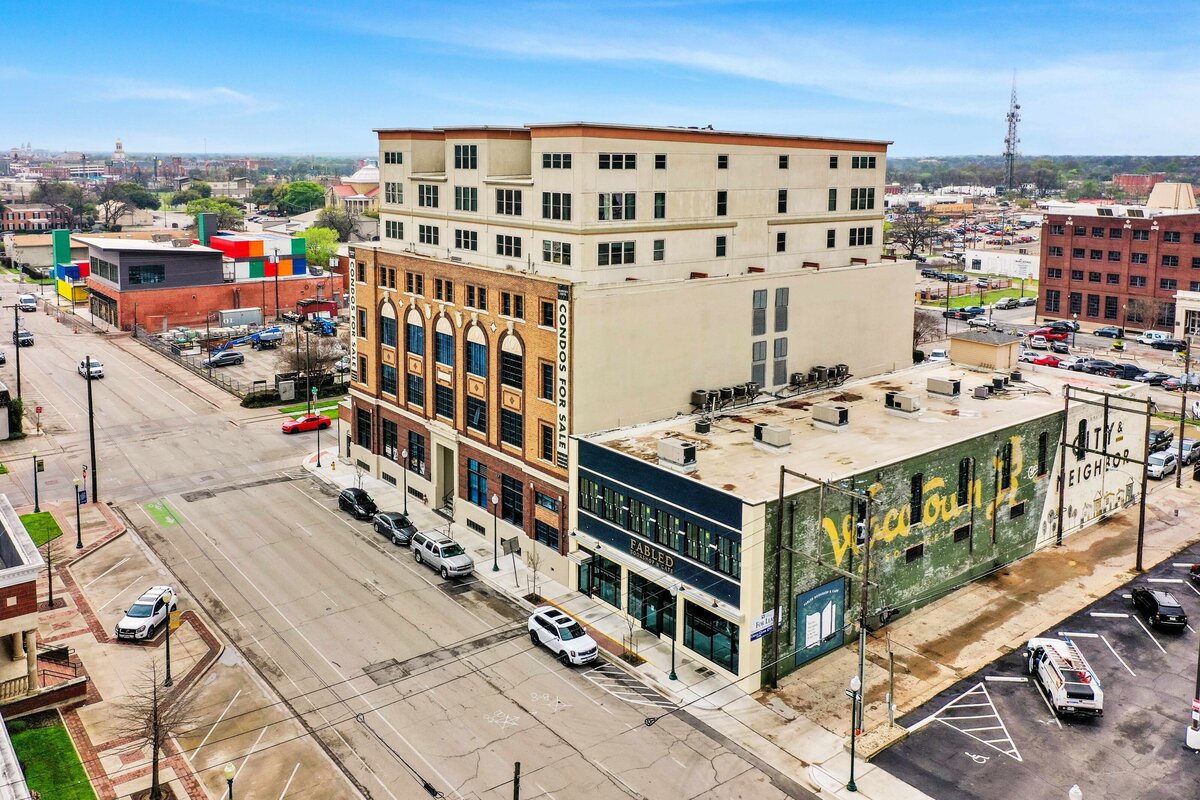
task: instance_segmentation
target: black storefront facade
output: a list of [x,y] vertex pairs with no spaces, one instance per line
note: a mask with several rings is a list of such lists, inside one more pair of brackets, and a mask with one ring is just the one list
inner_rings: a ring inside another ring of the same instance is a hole
[[575,589],[630,617],[637,626],[665,640],[675,638],[681,658],[698,658],[731,674],[739,676],[739,642],[742,624],[741,553],[742,502],[738,497],[708,488],[689,478],[580,439],[578,462],[578,508],[572,555],[575,564]]

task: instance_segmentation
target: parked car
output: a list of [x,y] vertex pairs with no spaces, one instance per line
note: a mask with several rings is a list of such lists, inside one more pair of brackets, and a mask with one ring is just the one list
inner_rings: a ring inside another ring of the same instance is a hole
[[1057,320],[1046,323],[1045,327],[1057,330],[1061,330],[1069,332],[1077,332],[1081,329],[1077,320]]
[[1162,388],[1171,391],[1181,389],[1186,382],[1188,390],[1200,389],[1200,373],[1191,373],[1169,378],[1160,384]]
[[1071,351],[1065,341],[1050,341],[1050,348],[1052,352],[1062,355],[1067,355]]
[[115,628],[116,638],[138,640],[152,638],[159,626],[168,620],[170,611],[174,611],[177,606],[177,599],[172,587],[165,585],[151,586],[126,612]]
[[1076,365],[1081,361],[1084,360],[1079,357],[1072,356],[1060,360],[1059,367],[1062,369],[1071,370],[1075,370]]
[[967,320],[968,327],[973,328],[994,329],[998,327],[993,321],[985,317],[977,316]]
[[282,423],[282,432],[286,434],[291,434],[329,428],[332,424],[332,418],[319,414],[307,414],[295,419],[290,419]]
[[937,269],[925,267],[920,270],[920,276],[928,278],[936,278],[941,277],[942,273]]
[[1175,451],[1183,466],[1194,463],[1200,456],[1200,440],[1185,438],[1180,440],[1179,444],[1176,446]]
[[336,363],[334,367],[334,372],[337,374],[348,374],[351,370],[351,360],[349,354],[340,358]]
[[1060,366],[1061,361],[1056,355],[1048,354],[1044,354],[1033,360],[1032,364],[1047,366],[1056,368]]
[[34,337],[31,331],[24,328],[20,328],[12,333],[12,341],[20,347],[34,346]]
[[1051,341],[1064,341],[1071,337],[1070,332],[1058,328],[1045,327],[1033,330],[1031,335],[1040,335]]
[[583,665],[595,661],[598,656],[598,645],[586,632],[580,623],[564,612],[552,606],[547,605],[536,608],[529,618],[528,627],[531,641],[534,646],[544,646],[555,654],[564,666]]
[[1032,349],[1021,350],[1017,361],[1028,363],[1034,363],[1037,359],[1042,357],[1044,355]]
[[928,361],[933,362],[943,362],[949,360],[948,351],[945,349],[935,349],[931,351]]
[[1131,597],[1134,608],[1143,615],[1152,626],[1183,631],[1187,626],[1187,616],[1180,604],[1173,595],[1166,591],[1145,587],[1132,587]]
[[1123,328],[1115,326],[1107,326],[1096,329],[1093,333],[1095,336],[1118,339],[1122,339],[1125,336]]
[[1018,307],[1028,307],[1037,305],[1037,296],[1031,296],[1029,297],[1022,297],[1018,299]]
[[80,361],[77,367],[77,372],[87,379],[104,378],[104,368],[102,363],[94,358],[86,359]]
[[346,488],[339,494],[339,508],[357,519],[371,519],[378,510],[374,501],[365,490],[357,488]]
[[1186,341],[1180,339],[1168,338],[1156,340],[1150,343],[1150,346],[1155,349],[1179,352],[1186,350],[1188,346]]
[[975,315],[967,312],[961,309],[951,309],[942,312],[942,317],[950,319],[967,320],[972,319]]
[[1172,338],[1168,333],[1161,331],[1150,330],[1137,337],[1137,341],[1143,344],[1151,345],[1155,342]]
[[977,316],[986,314],[987,310],[984,306],[978,305],[961,308],[961,311]]
[[1036,350],[1047,350],[1049,347],[1049,341],[1042,335],[1033,335],[1029,337],[1029,347]]
[[4,351],[0,350],[0,366],[6,365],[7,361],[6,355]]
[[1090,357],[1078,357],[1071,363],[1066,368],[1072,371],[1086,372],[1089,364],[1097,359]]
[[418,532],[410,538],[415,560],[419,563],[424,563],[437,570],[443,579],[467,575],[473,571],[474,565],[473,559],[468,555],[459,543],[436,531]]
[[220,367],[244,364],[245,358],[243,354],[231,350],[227,350],[215,354],[204,360],[203,365],[207,367]]
[[965,283],[969,280],[965,275],[954,273],[945,273],[945,279],[951,282],[960,283]]
[[1109,377],[1117,378],[1125,380],[1136,380],[1137,377],[1146,371],[1135,364],[1121,363],[1103,373]]
[[1146,371],[1134,378],[1135,381],[1148,384],[1154,386],[1160,385],[1172,376],[1164,372],[1152,371]]
[[1092,374],[1103,375],[1107,375],[1112,370],[1116,369],[1117,364],[1107,360],[1094,358],[1089,360],[1081,371]]
[[994,308],[998,310],[1004,310],[1018,308],[1019,302],[1017,298],[1007,297],[999,300],[994,304]]
[[1174,435],[1172,431],[1165,429],[1156,429],[1152,428],[1148,433],[1148,442],[1150,451],[1154,453],[1169,450]]
[[36,296],[32,294],[23,294],[18,296],[17,301],[17,307],[22,312],[36,312],[37,308],[36,304],[37,300]]
[[1189,571],[1189,577],[1193,583],[1200,585],[1200,564],[1193,564]]
[[377,512],[373,518],[373,527],[376,532],[389,537],[394,544],[402,546],[408,546],[418,530],[404,514],[397,512]]
[[1175,456],[1168,452],[1157,452],[1150,455],[1147,462],[1147,476],[1152,479],[1161,480],[1175,473],[1178,467],[1178,462]]

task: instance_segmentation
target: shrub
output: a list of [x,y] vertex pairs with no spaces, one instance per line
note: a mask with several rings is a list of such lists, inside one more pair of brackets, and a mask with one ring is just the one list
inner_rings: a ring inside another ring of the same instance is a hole
[[922,363],[925,360],[926,356],[924,351],[919,349],[913,349],[913,363],[916,364]]

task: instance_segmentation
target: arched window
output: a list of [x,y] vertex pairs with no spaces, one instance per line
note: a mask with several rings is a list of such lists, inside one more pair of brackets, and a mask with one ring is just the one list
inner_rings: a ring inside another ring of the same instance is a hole
[[523,389],[524,361],[522,344],[516,336],[508,335],[502,341],[500,359],[500,376],[502,384],[518,389]]
[[409,310],[406,320],[406,351],[412,355],[423,356],[425,351],[425,342],[424,321],[415,308]]
[[465,350],[466,364],[466,373],[486,378],[488,374],[488,347],[486,335],[480,325],[472,325],[467,329]]
[[454,336],[453,327],[450,320],[443,314],[437,320],[435,327],[435,359],[437,363],[452,367],[454,363]]
[[385,302],[380,309],[380,340],[383,345],[391,347],[396,347],[398,342],[398,331],[396,313],[393,303]]

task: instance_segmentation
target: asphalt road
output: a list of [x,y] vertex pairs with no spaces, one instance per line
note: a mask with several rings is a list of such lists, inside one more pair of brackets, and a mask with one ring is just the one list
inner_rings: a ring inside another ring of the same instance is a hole
[[[1056,718],[1039,689],[1026,675],[1022,648],[1009,653],[940,694],[899,722],[913,731],[905,741],[877,757],[873,763],[939,800],[1009,800],[1013,798],[1065,798],[1071,785],[1079,784],[1085,798],[1112,800],[1190,800],[1195,797],[1200,754],[1184,748],[1184,732],[1195,685],[1198,635],[1190,629],[1180,633],[1160,632],[1134,616],[1127,587],[1122,587],[1038,636],[1072,639],[1091,665],[1105,690],[1104,715],[1097,719]],[[1200,588],[1184,582],[1187,566],[1200,560],[1200,545],[1195,545],[1129,583],[1169,590],[1182,603],[1194,629],[1200,617]]]
[[[87,460],[86,384],[74,368],[87,352],[105,364],[106,378],[94,382],[100,497],[114,504],[177,577],[184,602],[198,602],[369,797],[407,800],[433,790],[453,798],[511,798],[514,761],[522,764],[522,796],[557,798],[776,798],[809,796],[798,786],[697,726],[685,712],[666,717],[650,728],[643,721],[664,709],[622,699],[530,645],[521,614],[478,581],[446,582],[361,524],[340,515],[331,492],[311,479],[298,464],[314,445],[313,434],[283,437],[275,411],[241,409],[234,399],[132,340],[75,334],[41,312],[24,316],[38,343],[22,352],[23,393],[28,406],[42,405],[45,437],[32,437],[9,449],[7,486],[15,505],[31,499],[29,451],[37,447],[48,463],[40,485],[43,498],[69,499],[72,479]],[[13,348],[6,347],[10,362],[0,373],[15,392]]]

